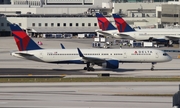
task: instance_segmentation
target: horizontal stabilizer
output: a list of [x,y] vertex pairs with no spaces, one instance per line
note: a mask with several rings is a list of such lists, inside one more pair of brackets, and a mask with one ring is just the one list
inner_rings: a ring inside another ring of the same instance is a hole
[[22,56],[34,56],[34,55],[26,53],[14,53]]

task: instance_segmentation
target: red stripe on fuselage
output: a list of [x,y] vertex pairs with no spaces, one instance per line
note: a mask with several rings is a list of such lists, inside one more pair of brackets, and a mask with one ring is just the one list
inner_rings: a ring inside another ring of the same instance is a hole
[[[126,23],[122,18],[115,18],[116,25],[118,29],[120,32],[124,32],[127,24]],[[117,22],[118,22],[118,23],[117,24]],[[120,24],[121,24],[121,25],[120,26]]]
[[[23,31],[13,31],[12,33],[18,37],[22,39],[22,44],[25,51],[30,40],[30,37]],[[17,44],[18,44],[18,48],[20,44],[20,40],[18,39],[19,40],[15,39]],[[19,48],[22,50],[23,50],[21,47]]]

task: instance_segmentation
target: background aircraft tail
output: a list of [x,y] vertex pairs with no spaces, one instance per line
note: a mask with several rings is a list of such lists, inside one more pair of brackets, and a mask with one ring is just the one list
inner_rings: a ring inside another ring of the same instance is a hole
[[97,21],[98,19],[99,28],[103,30],[103,31],[110,30],[114,30],[118,29],[114,27],[102,14],[98,13],[96,13]]
[[113,15],[115,22],[116,25],[119,32],[127,32],[136,31],[128,25],[120,15],[114,14]]
[[20,28],[17,24],[12,24],[11,23],[10,28],[14,37],[16,43],[19,50],[19,51],[32,50],[41,49],[31,38],[27,35],[25,31]]

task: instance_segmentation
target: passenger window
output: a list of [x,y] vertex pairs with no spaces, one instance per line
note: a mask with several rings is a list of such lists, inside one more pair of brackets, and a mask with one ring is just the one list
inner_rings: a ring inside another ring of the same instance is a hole
[[60,23],[57,23],[57,26],[60,26]]

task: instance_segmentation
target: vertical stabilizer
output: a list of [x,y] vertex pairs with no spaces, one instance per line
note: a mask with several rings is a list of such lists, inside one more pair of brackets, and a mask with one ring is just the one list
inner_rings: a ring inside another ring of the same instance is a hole
[[20,28],[17,24],[12,24],[11,23],[10,28],[14,37],[16,43],[19,50],[20,51],[30,50],[34,50],[41,49],[31,38],[27,35],[25,31]]
[[98,13],[96,13],[97,21],[98,19],[99,28],[103,30],[103,31],[112,30],[116,30],[116,28],[105,18],[102,14]]
[[124,20],[120,15],[114,14],[113,15],[115,22],[116,25],[119,32],[127,32],[136,31],[134,29],[129,26],[126,22],[125,20],[124,22]]

